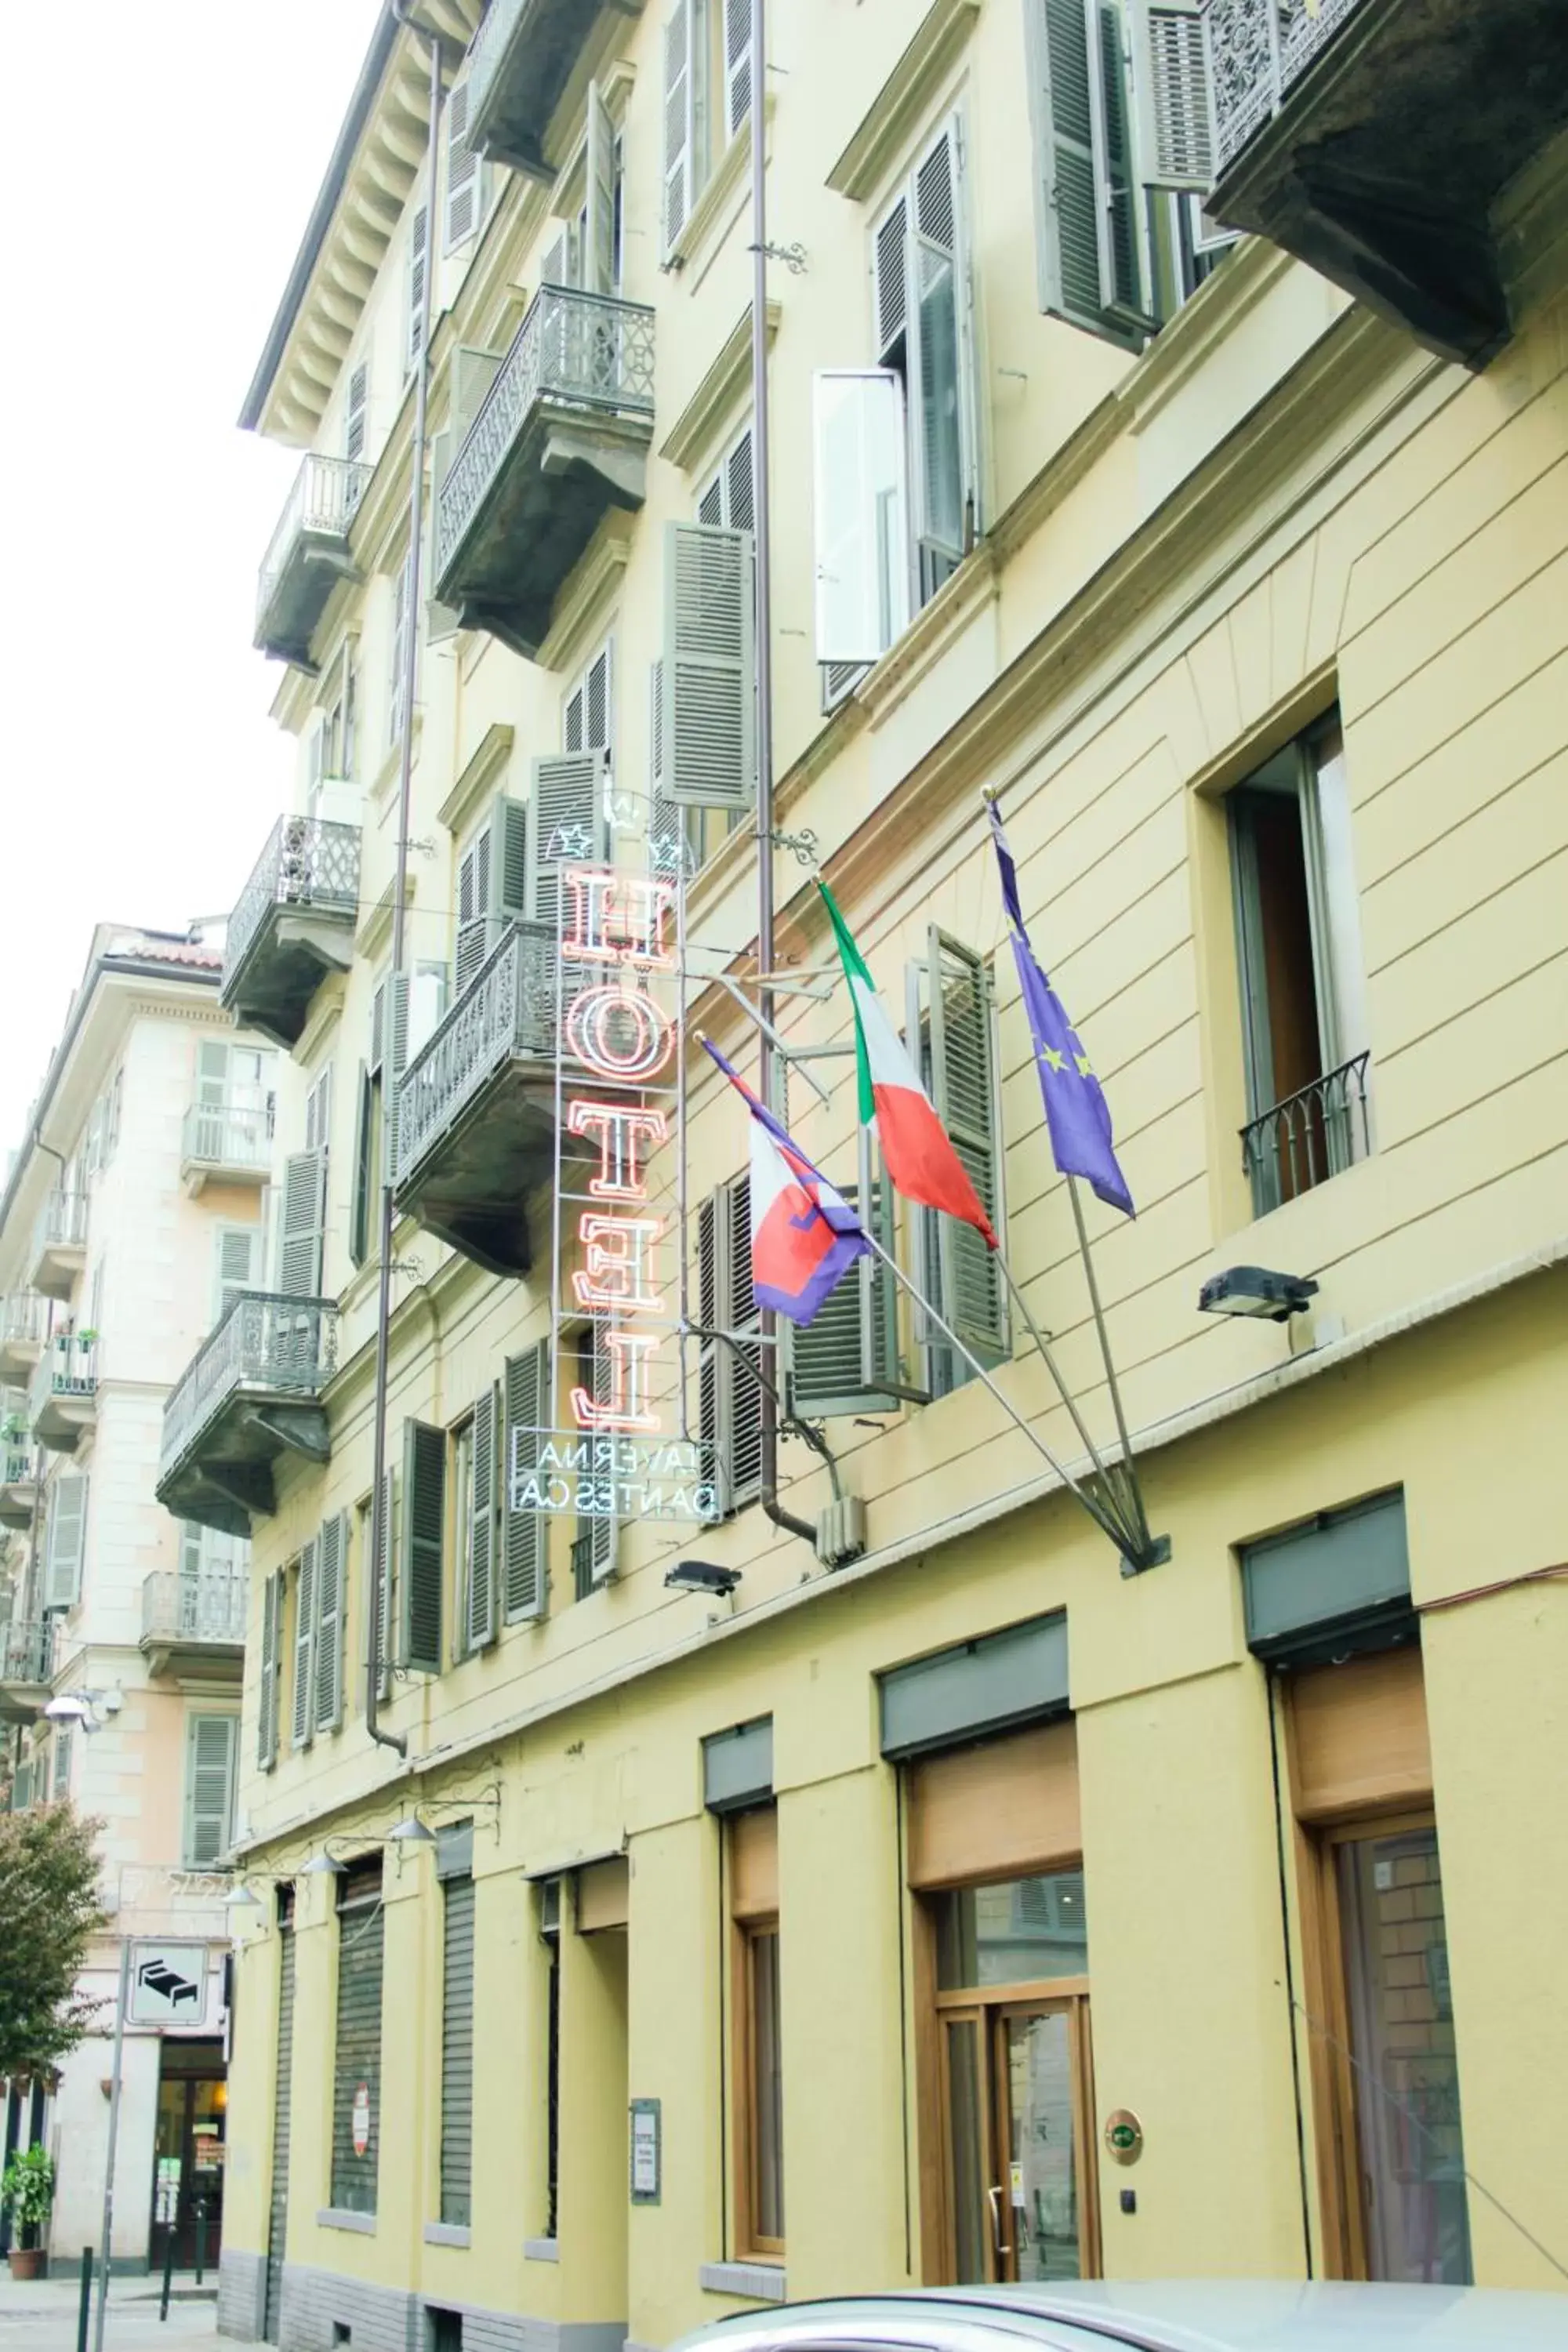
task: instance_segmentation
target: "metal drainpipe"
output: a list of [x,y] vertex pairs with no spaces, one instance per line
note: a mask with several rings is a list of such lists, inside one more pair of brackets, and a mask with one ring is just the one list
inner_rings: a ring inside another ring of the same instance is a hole
[[[771,541],[766,316],[767,276],[765,181],[765,0],[752,0],[751,49],[751,160],[752,232],[752,371],[753,503],[755,523],[757,742],[756,839],[758,867],[758,929],[759,1006],[762,1021],[759,1092],[763,1102],[773,1106],[774,999],[771,981],[774,958],[774,914],[772,862],[773,844],[771,644]],[[760,1447],[763,1508],[773,1525],[816,1546],[816,1528],[780,1506],[777,1496],[778,1415],[777,1315],[765,1308],[760,1316],[760,1332],[770,1377],[760,1383]]]
[[[406,629],[401,696],[403,719],[388,1002],[389,1019],[405,963],[405,894],[409,839],[414,708],[417,683],[425,468],[432,296],[437,245],[436,207],[442,84],[442,47],[439,34],[411,22],[406,0],[391,0],[397,23],[428,40],[430,51],[429,117],[426,184],[426,231],[411,459]],[[406,1758],[407,1737],[384,1729],[379,1721],[380,1642],[383,1563],[385,1548],[385,1486],[395,1171],[392,1162],[395,1084],[389,1053],[383,1102],[370,1574],[368,1605],[365,1724],[370,1739]]]

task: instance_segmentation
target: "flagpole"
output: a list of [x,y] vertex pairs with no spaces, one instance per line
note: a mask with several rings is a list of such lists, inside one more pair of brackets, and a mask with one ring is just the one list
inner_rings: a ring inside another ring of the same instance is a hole
[[1122,1461],[1135,1510],[1142,1550],[1147,1554],[1154,1546],[1148,1522],[1113,1361],[1076,1178],[1068,1174],[1067,1181],[1089,1297],[1122,1454]]
[[894,1278],[970,1367],[978,1379],[1106,1536],[1124,1556],[1130,1556],[1126,1534],[1096,1496],[1090,1494],[1070,1473],[996,1384],[986,1369],[892,1256],[862,1223],[861,1232],[874,1255],[888,1267]]
[[1100,1477],[1110,1494],[1118,1516],[1123,1522],[1130,1549],[1136,1550],[1147,1536],[1146,1527],[1142,1527],[1142,1514],[1124,1491],[1117,1473],[1119,1465],[1108,1465],[1100,1452],[1050,1348],[1001,1251],[995,1253],[999,1271]]

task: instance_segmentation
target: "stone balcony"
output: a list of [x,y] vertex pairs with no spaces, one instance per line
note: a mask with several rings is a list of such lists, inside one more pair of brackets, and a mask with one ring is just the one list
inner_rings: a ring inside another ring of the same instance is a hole
[[434,585],[438,600],[457,610],[461,626],[486,630],[531,659],[549,631],[553,601],[608,509],[637,509],[645,502],[647,452],[653,430],[654,312],[646,307],[548,284],[539,290],[440,486],[435,525]]
[[259,576],[254,644],[270,656],[313,672],[310,640],[339,581],[356,575],[349,549],[349,530],[373,471],[370,466],[311,452],[302,461],[268,547]]
[[56,1452],[75,1453],[83,1435],[95,1426],[98,1414],[98,1374],[95,1336],[58,1330],[41,1354],[29,1386],[27,1413],[32,1433],[39,1444]]
[[228,1669],[236,1679],[243,1661],[248,1598],[248,1577],[239,1570],[217,1571],[158,1570],[149,1575],[143,1581],[141,1648],[153,1674],[221,1675]]
[[526,1271],[532,1256],[526,1197],[552,1176],[554,1154],[557,952],[553,925],[510,923],[463,993],[404,1073],[398,1097],[395,1204],[444,1241],[493,1273],[514,1276]]
[[37,1620],[10,1622],[0,1627],[0,1723],[14,1725],[29,1723],[37,1719],[48,1697],[54,1661],[55,1626],[52,1617]]
[[236,1296],[166,1401],[156,1497],[175,1516],[226,1533],[249,1538],[252,1517],[274,1508],[273,1464],[290,1450],[322,1464],[331,1456],[327,1418],[320,1399],[335,1366],[338,1308],[330,1299],[242,1291]]
[[470,143],[479,154],[531,176],[551,181],[555,175],[542,151],[545,132],[580,55],[600,16],[603,0],[490,0],[467,55]]
[[1508,339],[1510,319],[1493,211],[1501,191],[1568,121],[1568,7],[1555,0],[1205,0],[1204,20],[1213,118],[1215,184],[1205,208],[1217,223],[1267,236],[1447,358],[1479,366]]
[[226,932],[221,1001],[241,1024],[259,1031],[287,1050],[293,1046],[304,1026],[315,992],[328,973],[348,970],[358,913],[361,835],[356,826],[310,817],[292,816],[279,820],[230,918]]
[[87,1195],[80,1192],[67,1193],[56,1189],[49,1193],[36,1222],[26,1269],[26,1280],[31,1290],[59,1301],[68,1301],[85,1265],[88,1212]]
[[19,1291],[0,1298],[0,1388],[9,1383],[26,1384],[39,1357],[47,1329],[47,1302],[35,1291]]
[[272,1124],[271,1112],[266,1104],[196,1102],[187,1110],[183,1127],[181,1175],[186,1192],[195,1198],[208,1182],[258,1187],[266,1183],[270,1171]]

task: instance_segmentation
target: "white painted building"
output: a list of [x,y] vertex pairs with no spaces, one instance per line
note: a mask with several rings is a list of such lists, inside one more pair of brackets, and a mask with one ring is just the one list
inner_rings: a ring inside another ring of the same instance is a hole
[[112,2253],[119,2265],[161,2261],[166,2226],[182,2268],[195,2260],[199,2229],[215,2263],[221,2234],[225,2102],[224,1878],[214,1869],[232,1838],[248,1547],[173,1519],[155,1500],[164,1399],[239,1289],[263,1285],[276,1057],[219,1010],[220,946],[107,923],[95,931],[86,970],[0,1198],[0,1381],[5,1388],[0,1515],[10,1528],[8,1613],[0,1643],[0,1754],[12,1807],[68,1798],[101,1823],[102,1898],[111,1927],[94,1948],[82,1984],[102,2006],[102,2028],[70,2055],[47,2104],[15,2085],[4,2109],[7,2147],[41,2131],[57,2158],[52,2246],[73,2254],[100,2242],[114,1999],[122,1935],[207,1943],[206,1983],[178,2025],[134,2031],[126,2038]]

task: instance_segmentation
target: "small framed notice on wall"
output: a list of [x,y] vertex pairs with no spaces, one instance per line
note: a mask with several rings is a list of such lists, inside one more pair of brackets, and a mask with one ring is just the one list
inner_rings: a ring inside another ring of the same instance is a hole
[[660,2202],[662,2158],[661,2140],[661,2102],[658,2099],[633,2099],[629,2105],[629,2179],[630,2199],[634,2204],[649,2205]]

